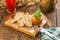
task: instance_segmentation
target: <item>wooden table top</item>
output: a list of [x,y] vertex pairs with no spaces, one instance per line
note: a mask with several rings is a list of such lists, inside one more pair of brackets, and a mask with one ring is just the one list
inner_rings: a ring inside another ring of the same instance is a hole
[[[0,40],[41,40],[41,36],[39,32],[36,36],[37,37],[32,37],[23,33],[18,31],[4,26],[3,24],[4,20],[3,22],[4,18],[0,24]],[[57,0],[58,2],[55,9],[53,13],[51,13],[45,14],[50,21],[51,21],[53,26],[56,27],[56,26],[60,26],[60,0]],[[2,13],[2,10],[0,10],[0,13]]]

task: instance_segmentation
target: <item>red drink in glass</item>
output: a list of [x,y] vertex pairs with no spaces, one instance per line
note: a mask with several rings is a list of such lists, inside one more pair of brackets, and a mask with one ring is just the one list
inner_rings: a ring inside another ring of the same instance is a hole
[[11,13],[15,11],[16,11],[16,0],[6,0],[6,2],[7,10]]

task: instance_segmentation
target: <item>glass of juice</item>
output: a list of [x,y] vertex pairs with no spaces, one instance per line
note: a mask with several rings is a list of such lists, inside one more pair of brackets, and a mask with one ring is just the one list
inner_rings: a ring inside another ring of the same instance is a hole
[[16,0],[6,0],[6,4],[7,10],[9,13],[14,13],[16,10]]

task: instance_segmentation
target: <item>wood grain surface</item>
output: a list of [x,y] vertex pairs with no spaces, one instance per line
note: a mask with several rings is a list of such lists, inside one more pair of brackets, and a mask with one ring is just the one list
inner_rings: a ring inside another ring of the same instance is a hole
[[59,28],[60,24],[60,0],[57,0],[57,6],[56,4],[57,14],[57,25]]

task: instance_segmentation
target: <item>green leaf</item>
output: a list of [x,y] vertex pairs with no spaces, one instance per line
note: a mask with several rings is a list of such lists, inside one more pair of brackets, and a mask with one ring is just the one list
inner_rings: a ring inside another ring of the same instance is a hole
[[41,18],[41,13],[42,12],[38,11],[34,13],[34,17],[37,18]]

